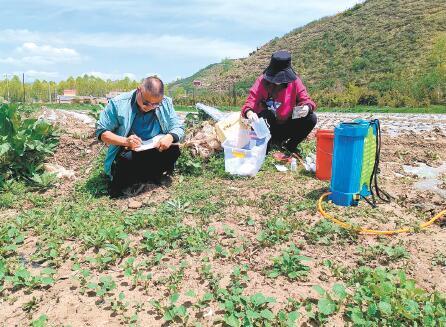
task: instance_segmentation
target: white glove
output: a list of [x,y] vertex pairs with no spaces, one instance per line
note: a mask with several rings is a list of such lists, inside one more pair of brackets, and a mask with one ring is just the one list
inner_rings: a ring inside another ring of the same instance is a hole
[[250,110],[246,113],[246,117],[252,122],[257,122],[259,119],[258,115],[254,112],[254,111]]
[[292,119],[298,119],[303,118],[307,116],[310,110],[310,107],[307,105],[303,105],[305,106],[297,106],[293,108]]

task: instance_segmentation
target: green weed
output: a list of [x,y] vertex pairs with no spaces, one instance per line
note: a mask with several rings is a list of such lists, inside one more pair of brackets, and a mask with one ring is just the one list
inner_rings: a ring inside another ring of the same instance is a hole
[[144,238],[142,242],[144,249],[148,252],[166,253],[174,249],[181,249],[188,253],[195,252],[200,252],[205,249],[214,235],[215,229],[209,228],[206,230],[199,228],[182,225],[175,225],[161,228],[155,231],[146,231],[144,234]]
[[264,247],[273,245],[278,244],[289,239],[289,235],[291,232],[291,227],[289,223],[281,219],[274,218],[266,221],[262,230],[257,237],[258,242],[259,241],[260,245]]
[[281,275],[286,277],[291,280],[298,280],[305,279],[311,268],[302,263],[305,261],[311,261],[312,259],[308,257],[300,255],[300,249],[297,248],[295,244],[291,244],[289,248],[283,250],[281,255],[275,258],[272,268],[268,271],[268,277],[275,278]]
[[331,245],[334,243],[349,243],[354,241],[359,237],[355,231],[352,231],[341,228],[334,224],[324,219],[319,221],[312,226],[308,226],[305,236],[306,239],[310,244]]
[[357,253],[363,257],[359,260],[360,264],[374,260],[378,260],[382,264],[387,264],[391,262],[403,259],[407,259],[410,255],[404,247],[400,246],[389,246],[381,244],[376,244],[378,245],[368,246],[369,247],[359,246],[357,249]]
[[99,278],[99,282],[90,282],[86,285],[87,289],[94,293],[97,296],[104,302],[104,300],[105,296],[115,289],[116,289],[116,284],[112,277],[108,276],[102,276]]
[[158,312],[163,318],[167,322],[178,322],[185,326],[189,319],[189,313],[184,305],[176,305],[180,295],[179,293],[175,293],[169,296],[169,301],[168,305],[163,305],[160,301],[156,300],[151,300],[150,303]]
[[438,253],[436,253],[432,259],[432,265],[435,266],[446,267],[446,255],[440,252]]
[[446,298],[438,292],[430,293],[422,289],[417,287],[415,281],[407,278],[405,273],[401,271],[388,271],[382,268],[372,269],[364,267],[356,270],[351,281],[351,285],[355,285],[356,289],[347,306],[346,315],[356,326],[367,325],[377,326],[379,325],[402,326],[410,325],[431,326],[440,326],[446,323]]

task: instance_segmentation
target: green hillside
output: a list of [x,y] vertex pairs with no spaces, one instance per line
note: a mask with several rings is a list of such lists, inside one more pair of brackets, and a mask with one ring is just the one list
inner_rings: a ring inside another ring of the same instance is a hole
[[342,13],[313,22],[303,27],[298,28],[283,36],[272,40],[246,58],[234,60],[226,60],[221,63],[208,66],[192,77],[170,84],[172,90],[179,88],[190,89],[194,78],[202,80],[204,84],[203,94],[207,92],[228,92],[228,88],[233,85],[240,96],[244,95],[253,81],[267,65],[272,52],[281,49],[288,49],[293,54],[293,66],[315,97],[327,105],[349,105],[355,102],[362,104],[382,102],[397,105],[419,105],[434,103],[445,103],[446,85],[446,0],[368,0]]

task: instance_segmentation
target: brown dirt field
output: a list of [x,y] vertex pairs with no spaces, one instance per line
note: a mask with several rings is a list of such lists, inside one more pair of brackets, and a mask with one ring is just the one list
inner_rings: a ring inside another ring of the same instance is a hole
[[[327,289],[343,278],[322,264],[328,259],[340,268],[354,269],[362,265],[363,256],[357,251],[359,246],[367,248],[379,244],[404,246],[411,257],[383,263],[378,257],[366,263],[372,267],[404,268],[420,286],[430,291],[446,292],[446,267],[432,264],[433,258],[439,253],[446,254],[446,229],[436,224],[423,232],[385,237],[360,235],[355,239],[344,238],[335,233],[329,246],[309,240],[309,233],[323,218],[316,212],[315,201],[329,185],[303,173],[262,171],[253,179],[209,179],[202,189],[215,189],[214,195],[206,200],[221,202],[223,209],[208,216],[205,226],[216,228],[208,249],[199,254],[185,253],[177,249],[167,254],[159,264],[141,268],[144,274],[151,273],[151,280],[133,285],[131,279],[124,274],[123,260],[104,271],[93,270],[92,280],[101,276],[111,276],[118,285],[110,298],[115,300],[122,291],[128,304],[127,311],[115,313],[110,306],[110,299],[103,303],[92,292],[84,291],[78,279],[79,272],[72,270],[73,261],[67,260],[58,267],[54,286],[31,291],[6,288],[0,298],[0,326],[23,326],[45,313],[51,325],[92,326],[119,326],[129,324],[132,313],[138,313],[138,323],[142,326],[162,326],[164,321],[148,302],[154,299],[167,303],[168,288],[166,278],[179,270],[181,261],[187,263],[177,286],[181,294],[179,301],[189,308],[191,319],[185,326],[192,326],[193,321],[200,322],[202,326],[211,326],[219,323],[222,311],[215,300],[203,308],[192,307],[192,299],[184,294],[191,289],[200,297],[209,291],[209,283],[200,272],[203,262],[211,264],[212,272],[223,287],[229,283],[229,277],[235,265],[248,264],[249,268],[245,294],[261,293],[277,298],[271,309],[276,312],[285,306],[289,297],[297,300],[318,296],[311,286],[320,285]],[[422,134],[406,134],[395,137],[383,136],[380,181],[382,187],[396,199],[389,204],[380,204],[377,209],[371,209],[364,201],[356,208],[337,208],[327,203],[323,206],[334,215],[346,219],[353,223],[379,229],[418,225],[446,207],[446,200],[435,193],[418,191],[412,187],[418,178],[404,174],[402,166],[423,162],[433,166],[446,162],[446,135],[434,131]],[[50,161],[75,171],[76,179],[61,182],[45,195],[55,197],[55,203],[72,191],[76,183],[89,173],[92,161],[101,148],[88,125],[71,122],[70,126],[76,125],[75,131],[62,133],[59,149]],[[302,250],[301,254],[312,258],[309,276],[301,281],[291,281],[282,276],[272,280],[265,275],[275,257],[292,241]],[[148,184],[143,191],[130,199],[142,202],[142,207],[136,210],[128,208],[129,197],[112,201],[104,200],[104,205],[109,205],[126,213],[142,210],[154,210],[158,204],[172,199],[176,188],[188,189],[176,174],[171,187],[157,187]],[[287,240],[263,247],[259,245],[258,236],[266,221],[273,217],[281,217],[294,227]],[[18,250],[27,267],[43,268],[45,264],[36,266],[31,259],[40,239],[30,233]],[[137,263],[154,260],[154,255],[141,251],[142,234],[134,233],[130,246],[136,250]],[[78,261],[87,265],[87,257],[94,254],[93,250],[83,252],[75,239],[65,241],[73,246],[72,251],[78,255]],[[226,249],[242,248],[241,252],[224,257],[216,256],[214,249],[218,243]],[[194,213],[186,213],[182,224],[190,226],[204,226]],[[315,204],[303,209],[289,210],[285,217],[284,212],[300,201]],[[345,323],[340,315],[334,315],[327,326],[335,326]],[[0,222],[17,214],[18,210],[6,210],[0,216]],[[33,299],[37,304],[29,314],[22,308]],[[301,318],[298,325],[307,325],[307,319]],[[226,235],[227,229],[233,230],[235,237]],[[253,220],[251,225],[245,222],[249,219]],[[202,205],[199,201],[190,206]]]

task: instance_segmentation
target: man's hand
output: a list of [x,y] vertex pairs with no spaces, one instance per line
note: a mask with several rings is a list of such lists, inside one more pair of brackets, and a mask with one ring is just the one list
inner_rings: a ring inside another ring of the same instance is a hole
[[128,136],[126,139],[126,147],[132,150],[136,149],[137,148],[142,145],[142,140],[137,136],[133,134],[133,135]]
[[246,117],[252,122],[256,122],[260,119],[259,118],[258,116],[254,111],[250,110],[248,112],[247,110]]
[[169,149],[174,140],[172,135],[171,134],[167,134],[155,145],[155,149],[156,148],[161,152],[166,150]]
[[298,119],[306,117],[309,114],[310,108],[308,105],[303,105],[305,106],[297,106],[293,108],[292,119]]

